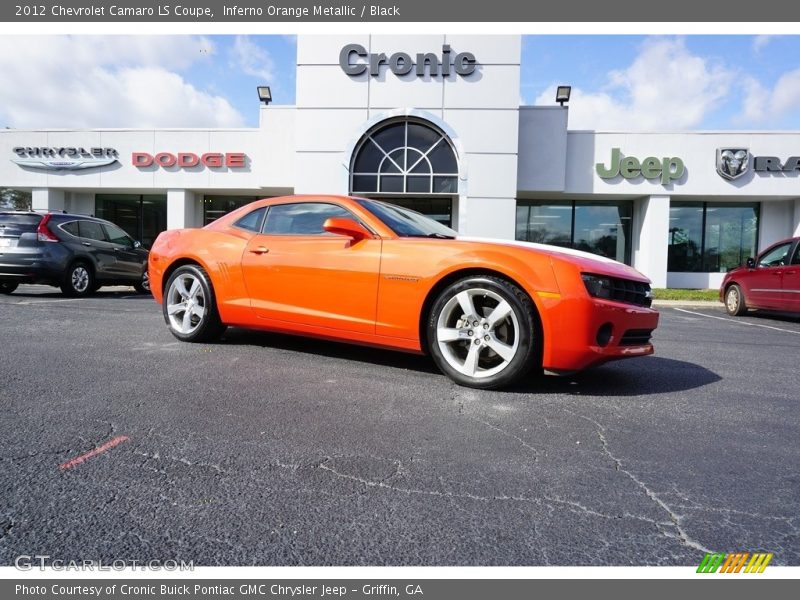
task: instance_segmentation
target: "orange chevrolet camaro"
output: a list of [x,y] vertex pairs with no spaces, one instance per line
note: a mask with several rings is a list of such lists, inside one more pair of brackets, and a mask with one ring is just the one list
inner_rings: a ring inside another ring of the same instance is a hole
[[200,229],[168,230],[159,235],[149,255],[149,273],[152,292],[174,337],[191,343],[216,340],[228,326],[268,330],[429,354],[441,370],[459,384],[479,388],[497,388],[515,382],[532,369],[569,373],[612,359],[652,354],[651,334],[658,324],[658,313],[652,309],[649,280],[633,268],[606,258],[566,248],[512,241],[467,238],[419,213],[376,200],[336,196],[291,196],[255,201]]

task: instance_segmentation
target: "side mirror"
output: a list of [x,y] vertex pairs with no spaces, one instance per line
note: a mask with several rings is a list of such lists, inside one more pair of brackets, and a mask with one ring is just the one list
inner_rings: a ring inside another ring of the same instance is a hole
[[362,225],[353,219],[335,217],[337,218],[329,218],[324,222],[323,229],[328,232],[338,235],[346,236],[352,238],[357,241],[364,239],[373,238],[372,234]]
[[753,257],[748,257],[746,260],[746,264],[747,268],[751,268],[751,269],[755,268],[756,265],[755,260]]
[[136,248],[141,248],[142,246],[141,242],[137,240],[133,242],[133,247]]

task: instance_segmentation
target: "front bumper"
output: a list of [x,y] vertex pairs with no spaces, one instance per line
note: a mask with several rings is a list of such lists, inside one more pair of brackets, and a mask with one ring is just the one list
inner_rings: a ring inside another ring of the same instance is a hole
[[543,368],[553,371],[576,371],[611,360],[652,354],[655,350],[649,338],[658,325],[659,313],[651,308],[614,301],[588,297],[558,300],[547,309],[548,319],[544,325],[546,342],[544,347]]

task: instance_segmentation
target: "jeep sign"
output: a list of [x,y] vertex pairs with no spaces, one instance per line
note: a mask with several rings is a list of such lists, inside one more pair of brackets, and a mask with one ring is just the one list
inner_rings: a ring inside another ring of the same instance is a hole
[[596,172],[601,179],[611,179],[620,175],[625,179],[633,179],[641,175],[646,179],[651,180],[660,179],[661,185],[666,185],[673,181],[681,178],[685,172],[684,162],[679,157],[648,157],[642,160],[630,156],[622,157],[620,148],[612,148],[610,165],[606,167],[603,163],[596,163]]

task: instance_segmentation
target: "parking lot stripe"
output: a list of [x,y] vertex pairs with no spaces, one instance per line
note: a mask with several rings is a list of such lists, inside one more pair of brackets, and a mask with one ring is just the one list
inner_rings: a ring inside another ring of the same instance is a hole
[[84,298],[71,298],[69,299],[61,299],[45,300],[23,301],[18,302],[15,304],[22,305],[31,305],[47,303],[53,303],[72,302],[84,300]]
[[114,438],[90,451],[76,457],[58,466],[60,470],[68,470],[84,462],[89,459],[102,453],[128,440],[129,438],[123,435]]
[[791,330],[760,324],[743,321],[735,319],[725,318],[680,308],[673,308],[677,311],[714,319],[726,321],[741,325],[759,327],[783,332],[800,335],[800,331]]

